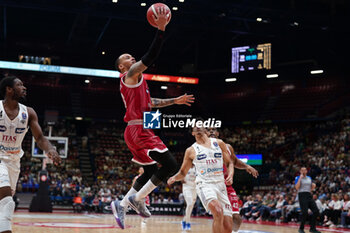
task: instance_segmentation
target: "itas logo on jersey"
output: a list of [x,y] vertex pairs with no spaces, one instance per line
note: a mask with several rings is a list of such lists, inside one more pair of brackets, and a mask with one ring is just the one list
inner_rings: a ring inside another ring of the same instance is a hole
[[148,112],[144,112],[143,115],[143,128],[146,129],[160,129],[161,127],[161,114],[158,109],[155,113],[154,111]]
[[7,127],[3,125],[0,125],[0,132],[5,132],[7,129]]
[[3,135],[2,140],[2,142],[16,142],[17,136],[15,136]]
[[218,163],[218,160],[216,159],[207,159],[206,162],[207,165],[213,165]]

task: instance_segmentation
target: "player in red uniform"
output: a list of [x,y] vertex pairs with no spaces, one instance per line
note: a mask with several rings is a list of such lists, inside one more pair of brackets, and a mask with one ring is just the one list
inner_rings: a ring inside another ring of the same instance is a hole
[[[128,123],[124,133],[124,137],[127,145],[133,155],[133,161],[143,166],[144,172],[136,181],[135,183],[125,196],[121,202],[117,200],[111,203],[111,208],[119,226],[124,230],[124,224],[125,212],[129,204],[137,213],[144,217],[150,217],[150,213],[145,205],[145,197],[157,187],[162,181],[165,182],[169,176],[176,172],[177,166],[176,160],[170,153],[167,148],[158,136],[156,136],[152,130],[143,128],[143,112],[150,111],[153,107],[158,108],[176,104],[185,104],[189,106],[194,102],[194,96],[186,94],[176,98],[166,99],[159,99],[151,98],[148,86],[142,74],[153,62],[157,57],[160,51],[163,41],[164,33],[167,23],[167,17],[165,9],[162,6],[156,9],[158,17],[153,19],[158,26],[158,29],[154,39],[147,53],[137,63],[134,57],[129,54],[122,54],[116,61],[116,67],[123,74],[120,79],[120,90],[126,109],[126,113],[123,120]],[[158,169],[157,162],[163,166]],[[160,115],[152,115],[156,118]]]
[[[229,200],[232,206],[233,216],[232,214],[233,222],[233,232],[238,232],[239,229],[242,222],[241,215],[240,217],[239,210],[238,197],[232,185],[228,185],[230,186],[226,186]],[[258,171],[249,165],[248,165],[244,163],[235,156],[234,150],[232,146],[228,144],[226,144],[228,151],[229,152],[235,168],[242,169],[246,170],[247,172],[257,178],[258,174]],[[219,137],[219,133],[216,128],[208,128],[207,131],[208,136],[213,138],[217,138]],[[225,165],[224,166],[224,172],[225,178],[226,180],[227,173],[227,169]]]

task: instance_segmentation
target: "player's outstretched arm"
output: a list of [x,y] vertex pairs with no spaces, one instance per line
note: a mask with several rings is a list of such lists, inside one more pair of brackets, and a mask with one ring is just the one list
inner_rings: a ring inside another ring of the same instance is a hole
[[183,95],[176,98],[163,99],[155,98],[151,98],[152,104],[152,108],[159,108],[166,107],[171,105],[176,104],[180,105],[185,104],[190,107],[193,102],[194,104],[195,97],[192,95],[187,95],[187,93]]
[[231,157],[233,161],[235,169],[236,168],[245,170],[254,177],[257,178],[259,175],[258,171],[250,165],[246,164],[240,160],[239,160],[235,154],[233,147],[229,144],[227,144],[231,153]]
[[[163,7],[159,7],[161,8],[156,9],[158,17],[153,19],[158,26],[158,29],[154,39],[150,47],[147,52],[141,59],[141,60],[132,65],[126,76],[126,79],[133,79],[135,84],[139,83],[138,82],[138,78],[140,77],[141,73],[145,71],[154,61],[158,56],[160,52],[163,42],[164,33],[166,26],[168,22],[168,14],[167,16],[166,11]],[[154,14],[153,17],[155,17]]]
[[226,165],[228,174],[225,182],[227,186],[228,185],[232,185],[233,182],[234,168],[233,162],[231,158],[228,153],[226,145],[222,140],[218,139],[218,143],[221,149],[223,154],[223,158],[225,165]]
[[170,185],[174,183],[174,182],[183,180],[187,174],[189,170],[192,166],[192,162],[195,155],[195,151],[194,151],[193,147],[190,147],[186,149],[184,159],[180,169],[175,175],[169,178],[167,182],[169,186]]
[[38,122],[38,118],[36,113],[33,108],[28,107],[27,110],[28,110],[29,118],[29,125],[33,135],[37,143],[39,148],[46,152],[48,157],[53,161],[55,165],[59,165],[61,161],[61,159],[59,155],[56,150],[48,140],[43,134],[42,130]]

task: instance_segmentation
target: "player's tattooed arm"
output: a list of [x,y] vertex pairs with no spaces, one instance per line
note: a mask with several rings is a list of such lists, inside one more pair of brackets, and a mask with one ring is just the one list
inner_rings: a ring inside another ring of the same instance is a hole
[[[126,83],[132,85],[137,84],[139,82],[138,80],[144,70],[145,71],[147,69],[147,65],[146,67],[142,62],[143,61],[139,61],[137,62],[131,66],[129,71],[128,72],[126,76]],[[131,78],[132,82],[130,82],[130,80]]]
[[152,108],[158,108],[165,107],[175,104],[175,98],[166,99],[152,98],[151,97],[152,104]]
[[155,98],[151,98],[152,103],[152,107],[157,108],[159,108],[169,106],[175,104],[181,105],[184,104],[189,106],[193,103],[195,99],[193,95],[189,95],[185,94],[176,98],[164,99]]

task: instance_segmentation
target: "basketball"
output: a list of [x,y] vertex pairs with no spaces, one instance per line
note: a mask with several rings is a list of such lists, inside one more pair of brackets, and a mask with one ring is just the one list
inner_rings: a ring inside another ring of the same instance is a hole
[[161,7],[164,7],[166,11],[168,18],[168,24],[170,21],[171,17],[171,13],[170,8],[166,5],[162,3],[155,3],[148,8],[147,13],[147,19],[148,21],[152,26],[157,28],[157,25],[154,20],[152,16],[153,14],[157,19],[157,9]]

